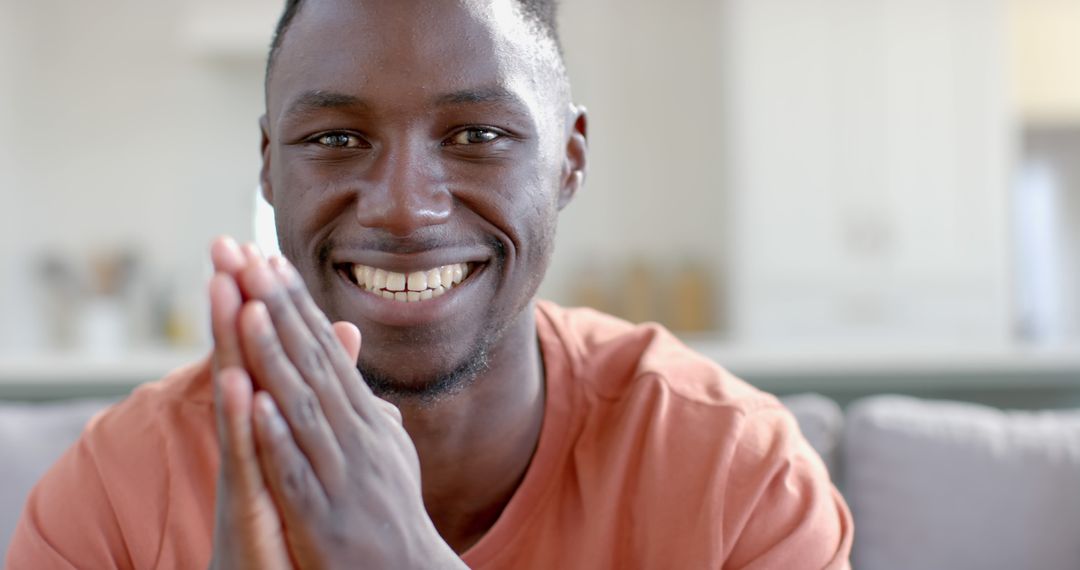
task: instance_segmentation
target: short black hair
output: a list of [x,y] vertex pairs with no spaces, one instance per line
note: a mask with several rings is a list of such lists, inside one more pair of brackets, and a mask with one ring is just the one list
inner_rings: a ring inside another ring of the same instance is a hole
[[[553,42],[560,57],[562,56],[561,44],[558,32],[557,21],[557,0],[515,0],[519,5],[524,15],[530,23],[534,25],[549,39]],[[283,41],[284,36],[303,3],[303,0],[286,0],[284,8],[273,35],[267,62],[266,74],[267,80]]]

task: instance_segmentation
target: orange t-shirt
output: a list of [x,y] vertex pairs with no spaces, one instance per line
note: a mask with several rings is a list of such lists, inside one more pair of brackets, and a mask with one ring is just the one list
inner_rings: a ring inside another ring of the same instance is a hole
[[[851,516],[818,457],[802,437],[793,418],[776,399],[745,384],[656,326],[634,326],[590,310],[569,310],[538,301],[537,324],[546,372],[546,408],[538,447],[522,483],[491,530],[462,557],[470,567],[523,569],[678,568],[847,569],[853,530]],[[40,481],[30,496],[6,559],[10,569],[97,568],[206,568],[211,551],[218,455],[208,363],[204,361],[137,389],[129,398],[92,420],[80,439]]]

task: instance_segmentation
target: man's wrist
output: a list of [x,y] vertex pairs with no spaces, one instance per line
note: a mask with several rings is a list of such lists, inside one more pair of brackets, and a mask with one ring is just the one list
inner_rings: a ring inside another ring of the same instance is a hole
[[451,547],[440,538],[437,543],[432,545],[430,549],[422,559],[413,561],[412,567],[418,570],[427,570],[431,569],[446,570],[468,570],[468,567],[454,551]]
[[410,556],[407,567],[417,570],[429,570],[433,569],[444,570],[467,570],[468,566],[464,563],[454,550],[442,537],[438,532],[433,523],[428,520],[428,539],[423,542],[421,547],[415,550],[415,556]]

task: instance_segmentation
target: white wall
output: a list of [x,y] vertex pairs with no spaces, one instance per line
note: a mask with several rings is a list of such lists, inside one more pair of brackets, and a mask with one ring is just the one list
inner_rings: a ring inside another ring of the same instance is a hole
[[[26,54],[24,89],[16,103],[25,186],[33,189],[30,215],[35,219],[55,221],[55,229],[35,235],[37,244],[69,247],[139,241],[152,253],[187,256],[189,248],[201,256],[204,244],[193,241],[220,231],[239,230],[258,165],[257,117],[261,109],[260,69],[256,66],[202,61],[183,51],[176,28],[184,15],[178,2],[112,0],[90,3],[74,3],[62,0],[35,1],[23,24],[31,31],[20,53]],[[118,14],[117,19],[100,19],[101,12]]]
[[724,152],[720,118],[721,78],[714,25],[720,4],[711,0],[680,0],[669,2],[646,0],[567,0],[561,4],[561,32],[576,100],[590,110],[590,170],[585,188],[562,215],[557,252],[542,293],[557,299],[568,299],[581,269],[589,265],[613,272],[630,258],[641,257],[657,263],[662,270],[686,257],[700,256],[721,266],[725,244],[724,192],[722,188]]
[[[37,0],[17,4],[16,17],[4,22],[17,25],[20,35],[1,34],[12,44],[4,52],[17,55],[19,65],[6,92],[5,110],[13,112],[13,124],[0,135],[0,146],[11,149],[8,157],[18,164],[18,217],[25,222],[17,240],[19,252],[33,256],[48,249],[82,256],[103,248],[130,247],[144,255],[158,281],[174,281],[178,290],[192,292],[182,301],[197,323],[204,318],[204,271],[207,245],[214,235],[228,232],[245,239],[251,236],[249,217],[259,161],[257,117],[262,111],[262,61],[252,58],[241,60],[211,59],[191,50],[184,35],[191,4],[165,0],[99,0],[92,2]],[[3,255],[6,263],[25,263],[11,256]]]
[[[18,224],[19,194],[14,191],[16,186],[15,163],[12,156],[14,141],[12,137],[0,135],[0,220],[0,316],[0,346],[12,344],[16,335],[14,324],[19,320],[16,315],[15,293],[17,239],[20,232]],[[14,18],[6,17],[0,20],[0,78],[14,78],[16,61],[14,57],[15,33]],[[0,134],[11,132],[14,115],[12,102],[14,81],[1,81],[0,86]],[[15,7],[11,1],[5,1],[0,4],[0,10],[9,15]]]
[[25,76],[26,63],[20,52],[28,31],[18,25],[28,7],[23,3],[5,0],[0,6],[5,16],[0,22],[0,79],[0,134],[0,233],[0,340],[0,346],[25,347],[39,340],[41,331],[26,300],[33,293],[31,275],[27,273],[31,260],[27,250],[27,233],[34,227],[25,212],[31,194],[23,185],[25,169],[20,158],[25,151],[16,129],[19,120],[18,97],[25,97],[26,87],[20,79]]

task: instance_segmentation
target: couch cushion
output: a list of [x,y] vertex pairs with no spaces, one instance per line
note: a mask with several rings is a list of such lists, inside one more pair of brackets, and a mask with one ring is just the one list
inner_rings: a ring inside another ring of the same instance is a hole
[[836,402],[824,396],[809,393],[781,397],[781,401],[794,415],[805,438],[822,458],[835,483],[839,483],[838,454],[844,423],[843,412]]
[[1080,569],[1080,410],[1052,412],[1006,412],[971,404],[926,401],[885,395],[856,402],[848,410],[843,448],[845,493],[854,514],[856,537],[853,561],[856,568],[875,570],[1051,569]]
[[75,400],[69,401],[39,404],[0,402],[0,459],[0,509],[0,545],[6,548],[21,512],[27,494],[41,476],[78,437],[87,421],[111,402],[106,400]]

